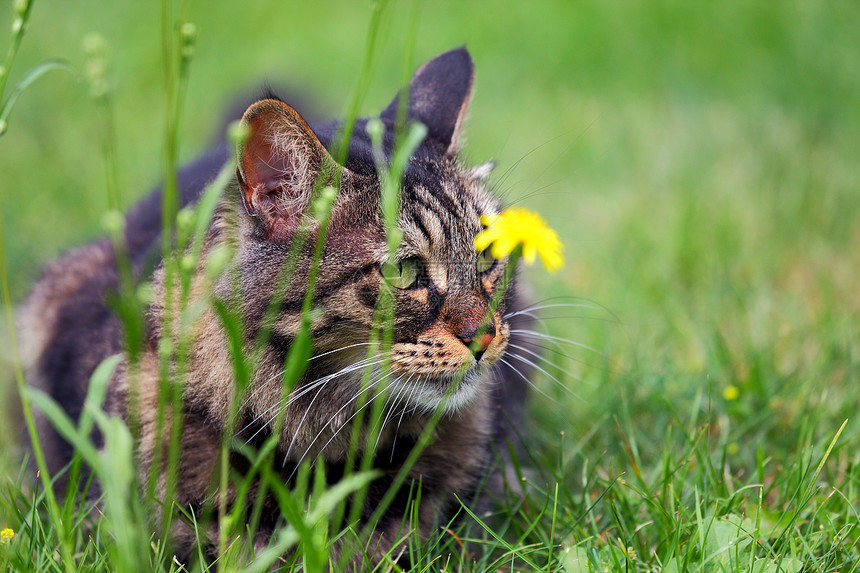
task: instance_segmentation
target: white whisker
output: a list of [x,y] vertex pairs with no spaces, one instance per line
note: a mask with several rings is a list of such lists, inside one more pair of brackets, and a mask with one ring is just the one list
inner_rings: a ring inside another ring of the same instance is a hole
[[[575,374],[569,370],[562,367],[538,353],[528,348],[514,344],[509,343],[508,346],[523,351],[553,367],[559,371],[566,374],[581,383],[593,386],[593,383]],[[554,349],[549,349],[542,347],[546,350],[558,353],[570,359],[588,366],[592,366],[581,360],[575,360]]]
[[519,360],[535,368],[556,382],[558,385],[572,396],[579,399],[582,398],[569,388],[557,378],[539,365],[528,359],[516,353],[509,352],[505,355]]
[[[234,435],[239,435],[261,420],[273,410],[278,410],[279,414],[287,408],[298,399],[307,393],[317,388],[321,389],[329,380],[322,379],[314,382],[303,387],[302,391],[297,394],[290,396],[285,402],[281,401],[277,402],[255,417]],[[246,446],[249,443],[272,422],[276,416],[265,421],[258,430],[245,441]]]
[[[297,429],[303,426],[312,407],[319,395],[322,389],[322,387],[317,392],[311,401],[302,418],[299,422]],[[285,455],[284,464],[285,465],[293,446],[294,446],[298,431],[296,431],[293,436],[288,447]],[[354,399],[356,399],[364,391],[363,387],[356,395],[354,398],[349,401],[336,412],[335,416]],[[310,448],[316,440],[316,436],[311,444]],[[325,427],[324,425],[320,431],[321,434]],[[302,460],[307,453],[307,451],[302,456]],[[328,421],[326,425],[332,421]]]
[[362,342],[360,343],[356,343],[318,354],[313,356],[308,359],[309,361],[344,350],[361,346],[377,346],[380,344],[377,342]]
[[[508,319],[523,314],[530,313],[541,310],[552,308],[583,308],[597,310],[602,310],[600,307],[589,304],[579,303],[554,303],[556,304],[533,305],[517,311],[503,315],[503,318]],[[533,317],[535,315],[528,314]]]
[[[562,371],[566,371],[557,364],[551,360],[534,351],[534,347],[557,355],[577,363],[582,364],[590,368],[594,368],[598,370],[605,371],[605,367],[596,366],[589,362],[580,358],[577,358],[563,352],[556,347],[539,344],[535,342],[527,342],[532,348],[509,342],[507,347],[525,351]],[[578,381],[591,384],[590,382],[583,378],[576,377]],[[567,370],[568,374],[574,375]]]
[[536,391],[548,399],[552,400],[552,397],[542,390],[530,380],[516,367],[508,361],[503,358],[499,358],[499,362],[504,364],[514,371],[517,374],[531,387]]
[[551,335],[528,329],[511,329],[510,334],[520,334],[529,338],[540,339],[567,344],[581,348],[595,353],[605,358],[605,355],[600,351],[587,345],[580,343],[561,337]]
[[[359,398],[366,390],[378,384],[391,375],[389,372],[384,374],[381,378],[367,385],[363,386],[355,396],[351,398],[338,409],[321,428],[311,441],[299,459],[293,471],[288,478],[287,482],[292,478],[307,455],[328,426],[332,423],[337,416],[355,400]],[[383,393],[388,389],[386,385],[377,394],[367,401],[360,407],[342,424],[334,432],[331,438],[320,449],[319,456],[337,435],[354,417]],[[284,465],[286,465],[287,458],[285,456]]]
[[[294,390],[286,399],[282,399],[254,417],[251,421],[233,435],[238,435],[245,431],[275,409],[284,410],[297,400],[309,392],[321,386],[338,377],[372,365],[380,364],[384,359],[378,355],[376,356],[363,359],[349,365],[334,373],[302,385],[299,391]],[[263,430],[269,422],[267,422],[245,442],[247,444]],[[254,393],[258,392],[263,386],[262,384]],[[282,373],[272,377],[269,380],[283,374],[283,370]]]
[[[417,407],[417,404],[409,408],[409,401],[415,392],[423,392],[429,376],[425,375],[423,379],[418,381],[413,387],[410,392],[406,402],[403,407],[402,411],[398,420],[398,424],[393,436],[391,451],[389,462],[393,462],[393,459],[397,440],[403,419],[408,410],[415,411]],[[418,389],[420,383],[420,390]]]
[[[378,433],[374,449],[375,451],[377,449],[385,426],[392,417],[396,415],[395,411],[396,405],[400,397],[409,387],[409,382],[415,374],[411,372],[408,377],[399,387],[393,396],[387,396],[385,404],[386,412]],[[405,372],[389,384],[390,387],[399,383],[399,382],[405,374]],[[390,402],[391,406],[388,407]]]

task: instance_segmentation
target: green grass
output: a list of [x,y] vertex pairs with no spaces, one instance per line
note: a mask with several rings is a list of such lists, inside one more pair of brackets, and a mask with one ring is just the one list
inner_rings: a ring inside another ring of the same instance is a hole
[[[548,352],[552,372],[575,397],[544,376],[525,432],[534,447],[522,464],[528,499],[509,498],[501,514],[468,531],[465,547],[447,532],[416,553],[431,570],[549,570],[860,571],[860,383],[857,349],[860,345],[860,170],[860,45],[856,40],[856,2],[635,2],[586,0],[579,2],[426,2],[416,31],[413,67],[443,50],[466,43],[476,62],[476,89],[468,120],[465,156],[475,162],[498,159],[495,181],[508,198],[542,213],[566,243],[567,267],[555,277],[529,272],[536,300],[562,295],[580,297],[596,309],[546,311],[548,331],[597,349],[564,348],[567,357]],[[332,116],[341,114],[358,79],[370,10],[367,4],[343,1],[321,7],[198,1],[187,16],[198,28],[198,40],[179,132],[179,161],[190,159],[214,140],[226,106],[265,79],[303,90]],[[11,293],[19,302],[42,265],[70,247],[102,234],[101,219],[108,206],[99,111],[84,83],[53,73],[23,94],[0,141],[0,202]],[[83,38],[93,30],[106,37],[114,94],[120,203],[127,208],[160,178],[165,107],[158,2],[37,2],[10,82],[43,59],[60,56],[84,70]],[[49,519],[42,494],[27,491],[15,416],[5,416],[0,439],[0,528],[12,527],[21,534],[0,550],[0,566],[53,570],[70,567],[55,553],[57,535],[68,533],[75,570],[114,570],[122,561],[114,540],[115,520],[62,530]],[[404,2],[383,20],[379,60],[360,113],[374,114],[388,103],[399,83],[410,7]],[[144,563],[169,569],[157,546]],[[0,30],[9,30],[11,10],[0,10]],[[5,403],[18,404],[9,375]],[[146,544],[149,530],[132,521]]]

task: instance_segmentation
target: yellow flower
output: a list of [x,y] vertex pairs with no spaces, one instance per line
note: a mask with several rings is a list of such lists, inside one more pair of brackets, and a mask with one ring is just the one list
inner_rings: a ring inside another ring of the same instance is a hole
[[10,528],[4,528],[0,533],[0,540],[3,543],[8,543],[15,535],[15,531]]
[[739,396],[740,392],[737,386],[733,385],[730,385],[725,388],[723,392],[723,396],[725,400],[730,401],[737,399]]
[[523,208],[511,207],[499,214],[481,215],[481,222],[487,227],[475,237],[475,248],[479,253],[490,247],[493,258],[501,259],[507,256],[517,247],[522,245],[523,258],[527,264],[533,264],[538,254],[549,272],[553,273],[563,266],[562,245],[556,232],[548,226],[540,216]]

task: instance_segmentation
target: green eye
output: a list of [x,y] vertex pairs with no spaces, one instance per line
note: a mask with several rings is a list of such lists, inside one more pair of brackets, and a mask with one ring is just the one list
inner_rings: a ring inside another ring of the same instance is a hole
[[410,257],[403,260],[396,264],[390,263],[383,263],[380,267],[380,272],[387,283],[396,288],[401,289],[406,289],[412,286],[416,282],[420,263],[418,259],[414,257]]
[[490,271],[495,265],[497,261],[492,255],[489,248],[483,251],[478,255],[477,266],[477,270],[479,274],[483,274]]

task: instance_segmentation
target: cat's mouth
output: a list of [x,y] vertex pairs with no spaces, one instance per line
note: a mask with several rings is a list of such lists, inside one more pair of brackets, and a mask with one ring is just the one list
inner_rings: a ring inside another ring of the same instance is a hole
[[493,336],[486,338],[486,344],[460,339],[445,332],[437,332],[431,329],[415,340],[395,343],[392,347],[392,392],[402,401],[429,411],[441,406],[448,411],[457,411],[469,404],[479,392],[483,384],[487,370],[501,358],[506,348],[509,334],[507,325],[502,323]]

